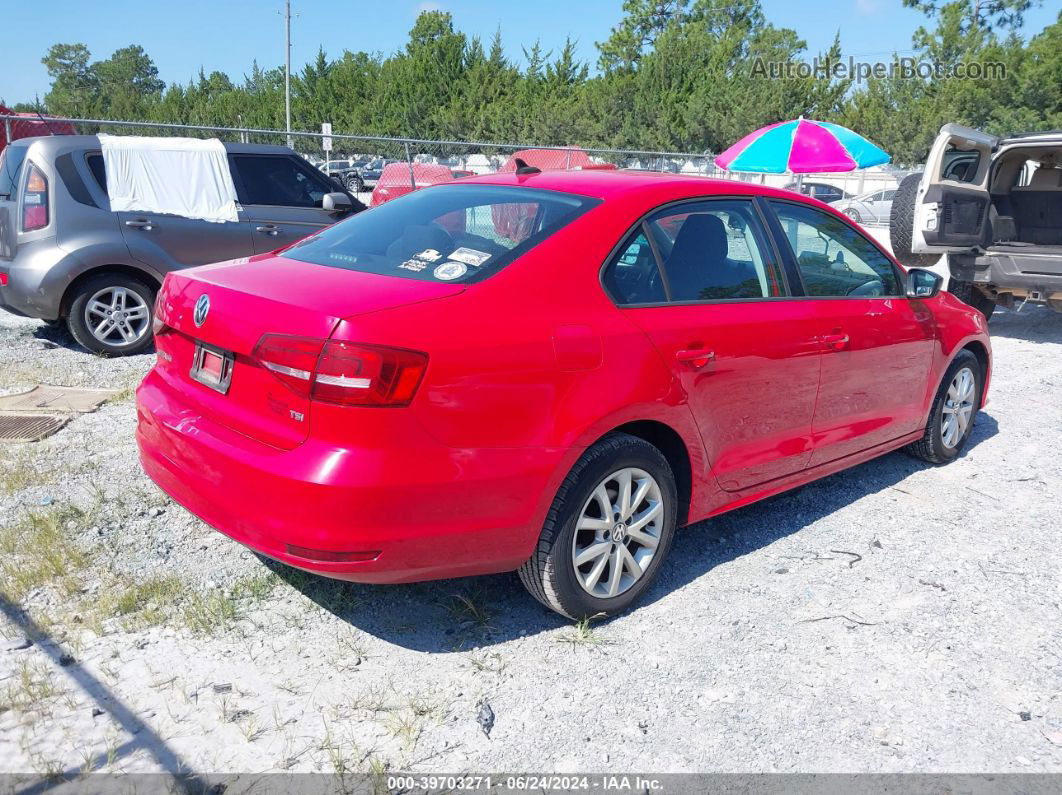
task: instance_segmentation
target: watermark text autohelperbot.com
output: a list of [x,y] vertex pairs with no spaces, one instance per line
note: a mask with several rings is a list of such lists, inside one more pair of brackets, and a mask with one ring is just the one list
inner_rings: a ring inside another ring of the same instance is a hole
[[768,79],[850,79],[857,83],[878,79],[946,79],[1001,80],[1006,78],[1006,63],[991,61],[978,61],[946,63],[909,57],[899,57],[889,61],[861,61],[851,57],[836,59],[817,57],[810,61],[770,61],[757,56],[750,69],[750,76]]

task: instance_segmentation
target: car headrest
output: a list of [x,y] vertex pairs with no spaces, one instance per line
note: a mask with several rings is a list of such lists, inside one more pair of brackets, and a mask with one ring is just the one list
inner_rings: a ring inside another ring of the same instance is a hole
[[1034,190],[1044,190],[1059,189],[1062,185],[1059,180],[1062,178],[1062,169],[1045,167],[1040,166],[1033,174],[1027,187]]
[[729,251],[729,246],[726,230],[723,222],[718,216],[707,214],[695,214],[689,216],[683,223],[676,238],[669,260],[669,264],[683,262],[689,260],[708,263],[726,259]]

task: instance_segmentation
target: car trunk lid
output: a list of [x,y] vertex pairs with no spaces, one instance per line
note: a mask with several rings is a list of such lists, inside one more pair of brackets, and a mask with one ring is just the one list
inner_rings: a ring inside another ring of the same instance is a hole
[[[265,333],[328,339],[340,319],[458,294],[465,289],[458,285],[424,282],[323,266],[267,255],[173,272],[167,278],[158,303],[159,320],[167,327],[155,340],[159,356],[157,367],[164,378],[180,388],[190,412],[200,412],[249,437],[283,449],[292,449],[309,435],[311,401],[290,389],[255,358],[254,349]],[[192,372],[199,346],[223,355],[231,353],[231,377],[225,389],[204,384]]]

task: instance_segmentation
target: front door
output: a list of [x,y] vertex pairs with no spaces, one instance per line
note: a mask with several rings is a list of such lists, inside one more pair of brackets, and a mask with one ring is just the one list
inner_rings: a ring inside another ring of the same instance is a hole
[[922,301],[906,299],[901,272],[879,248],[850,223],[835,215],[804,204],[771,199],[779,230],[795,261],[822,352],[821,378],[813,421],[814,452],[809,465],[815,466],[882,444],[917,430],[924,421],[922,413],[935,336],[932,314]]
[[[756,207],[749,199],[711,199],[672,205],[650,216],[628,239],[606,273],[606,285],[621,284],[610,290],[619,303],[630,303],[629,316],[647,333],[679,382],[698,424],[712,468],[722,489],[736,491],[797,472],[806,467],[812,451],[812,423],[822,353],[813,333],[814,316],[803,301],[790,299],[779,261]],[[647,248],[653,253],[643,274],[635,273]]]
[[343,216],[322,209],[322,198],[329,193],[341,190],[324,175],[296,157],[280,154],[231,154],[229,158],[234,181],[243,211],[248,221],[255,253],[266,253],[293,243],[338,220]]

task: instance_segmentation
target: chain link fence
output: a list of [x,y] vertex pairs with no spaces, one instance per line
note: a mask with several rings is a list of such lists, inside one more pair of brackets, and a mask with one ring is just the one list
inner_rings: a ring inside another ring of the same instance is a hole
[[[540,169],[630,169],[731,179],[783,188],[796,188],[798,179],[792,175],[735,173],[716,167],[713,154],[595,148],[591,147],[434,140],[316,132],[202,125],[67,118],[21,114],[1,116],[4,133],[0,148],[13,138],[51,134],[95,134],[216,137],[224,141],[289,146],[368,204],[379,203],[401,193],[465,176],[515,170],[517,158]],[[886,168],[842,173],[804,174],[799,179],[804,191],[832,201],[893,190],[908,172]],[[880,215],[865,217],[856,218],[867,225],[881,224]],[[843,192],[840,196],[821,186],[830,186]]]

